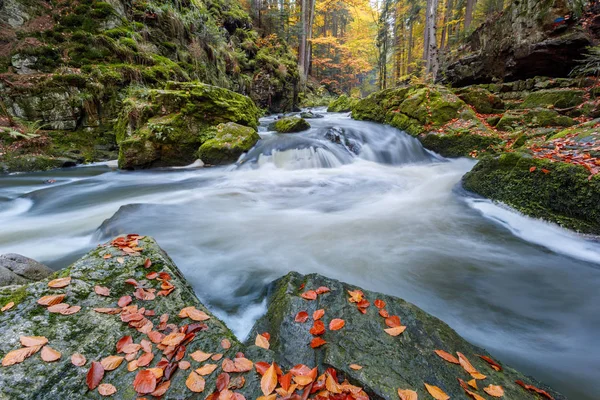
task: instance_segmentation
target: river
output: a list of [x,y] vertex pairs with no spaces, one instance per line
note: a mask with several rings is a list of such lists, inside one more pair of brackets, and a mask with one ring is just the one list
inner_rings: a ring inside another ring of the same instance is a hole
[[534,220],[462,191],[459,178],[476,164],[468,159],[444,159],[423,149],[417,140],[389,126],[352,120],[345,114],[326,114],[325,118],[309,120],[313,128],[300,134],[278,135],[267,131],[266,125],[272,118],[262,119],[261,140],[236,166],[213,168],[179,168],[139,171],[118,171],[112,162],[62,170],[0,177],[0,253],[15,252],[31,257],[59,270],[92,248],[117,234],[131,232],[154,236],[186,275],[201,300],[228,323],[239,337],[245,337],[254,321],[265,311],[264,285],[289,271],[315,272],[406,299],[448,323],[468,340],[489,350],[495,357],[547,383],[572,399],[595,400],[600,392],[600,244],[538,220]]

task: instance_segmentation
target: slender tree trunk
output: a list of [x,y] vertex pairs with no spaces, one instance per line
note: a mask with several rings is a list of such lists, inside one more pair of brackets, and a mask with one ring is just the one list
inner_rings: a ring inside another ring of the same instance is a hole
[[298,56],[298,64],[302,85],[304,85],[305,79],[304,72],[306,68],[306,61],[305,57],[306,55],[307,33],[307,0],[301,0],[301,30],[299,47]]
[[443,27],[441,35],[440,48],[442,49],[446,49],[448,45],[448,39],[450,35],[449,27],[448,25],[453,7],[453,0],[446,0],[446,6],[443,23]]
[[426,75],[434,81],[436,77],[439,65],[437,50],[436,27],[438,0],[428,0],[427,3],[426,14],[425,37],[425,41],[424,58],[426,62]]
[[412,59],[413,39],[413,30],[414,24],[412,20],[409,23],[409,34],[408,41],[407,62],[407,74],[411,72],[410,65],[412,63]]
[[314,20],[316,0],[308,0],[310,4],[308,8],[309,13],[308,17],[307,36],[307,43],[305,47],[306,54],[304,59],[305,63],[304,77],[306,80],[309,74],[312,60],[312,45],[311,40],[312,42]]
[[465,14],[464,21],[465,31],[467,31],[472,23],[472,19],[474,7],[476,3],[476,0],[467,0],[466,3]]

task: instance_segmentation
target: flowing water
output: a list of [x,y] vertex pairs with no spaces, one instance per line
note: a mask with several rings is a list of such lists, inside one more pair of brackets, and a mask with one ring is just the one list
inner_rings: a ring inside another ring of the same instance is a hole
[[416,140],[395,129],[375,123],[355,121],[343,114],[326,114],[325,118],[309,120],[314,128],[300,134],[278,135],[261,128],[262,141],[235,166],[216,168],[185,168],[129,172],[116,170],[110,163],[42,173],[22,174],[0,177],[0,253],[15,252],[40,260],[58,270],[101,242],[118,234],[134,232],[154,236],[187,276],[201,300],[230,325],[239,337],[246,336],[254,320],[264,312],[264,285],[291,270],[303,273],[317,272],[371,289],[402,297],[444,320],[467,339],[488,349],[495,357],[555,387],[573,399],[597,399],[600,392],[600,311],[600,244],[541,221],[530,219],[481,199],[471,197],[460,188],[460,177],[472,168],[475,162],[465,159],[446,160],[423,149]]

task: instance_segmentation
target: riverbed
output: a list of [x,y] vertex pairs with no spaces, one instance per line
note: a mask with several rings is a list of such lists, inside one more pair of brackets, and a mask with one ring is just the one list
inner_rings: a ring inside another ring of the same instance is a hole
[[261,141],[235,165],[215,168],[175,168],[140,171],[119,171],[112,162],[61,170],[0,177],[0,253],[16,252],[44,262],[55,269],[62,268],[98,244],[124,232],[154,236],[184,273],[200,298],[242,338],[264,310],[265,284],[289,271],[314,272],[406,299],[445,321],[468,340],[487,349],[498,359],[548,384],[573,399],[594,400],[600,392],[600,347],[597,340],[600,329],[600,243],[470,195],[461,189],[460,179],[476,162],[468,159],[445,159],[422,148],[417,140],[387,125],[351,120],[348,115],[324,113],[324,118],[309,120],[313,128],[300,134],[278,135],[266,127],[273,117],[262,119]]

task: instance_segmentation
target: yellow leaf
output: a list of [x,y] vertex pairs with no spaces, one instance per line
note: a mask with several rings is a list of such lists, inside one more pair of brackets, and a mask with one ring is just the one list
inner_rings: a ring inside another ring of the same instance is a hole
[[276,388],[278,382],[277,375],[274,362],[265,372],[261,379],[261,389],[264,395],[267,396],[271,394]]
[[400,400],[416,400],[418,399],[418,395],[416,391],[405,389],[398,389],[398,393]]
[[439,387],[431,385],[424,383],[425,386],[427,390],[432,397],[437,400],[447,400],[451,398],[442,390]]

